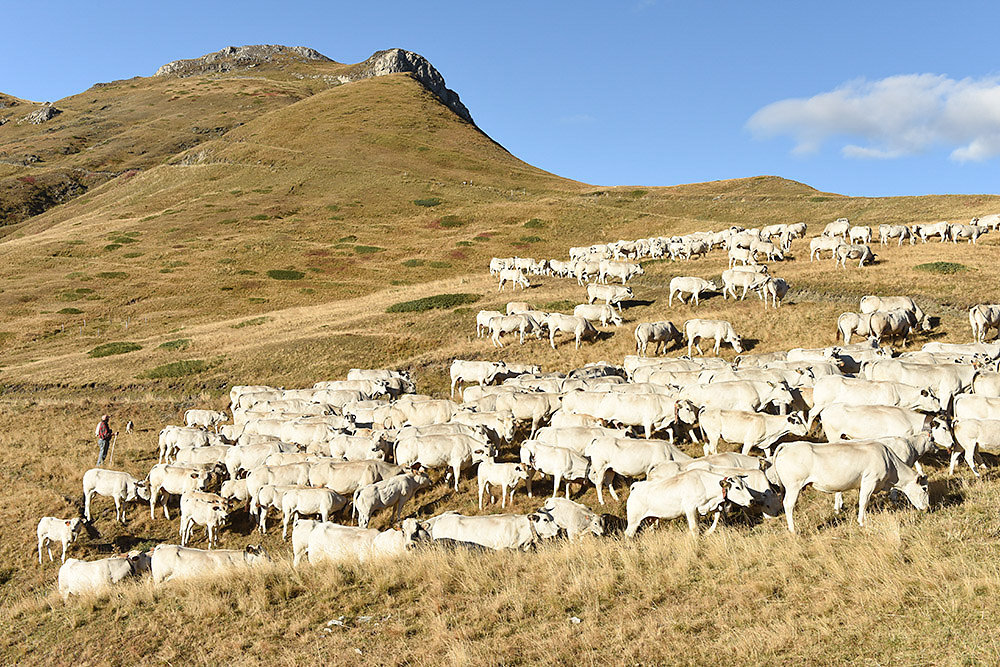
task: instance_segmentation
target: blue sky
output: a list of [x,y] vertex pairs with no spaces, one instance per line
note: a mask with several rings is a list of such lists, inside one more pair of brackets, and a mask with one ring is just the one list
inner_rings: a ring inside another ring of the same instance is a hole
[[84,90],[95,82],[152,74],[160,64],[242,44],[267,43],[309,46],[340,62],[359,62],[380,48],[401,47],[426,55],[463,99],[480,127],[521,159],[551,172],[597,185],[663,185],[769,174],[795,179],[826,191],[868,196],[946,193],[996,193],[1000,182],[1000,59],[991,32],[1000,17],[1000,5],[983,2],[688,2],[657,0],[610,2],[331,2],[66,2],[59,0],[43,5],[12,3],[4,8],[5,39],[0,41],[0,91],[38,101],[53,100]]

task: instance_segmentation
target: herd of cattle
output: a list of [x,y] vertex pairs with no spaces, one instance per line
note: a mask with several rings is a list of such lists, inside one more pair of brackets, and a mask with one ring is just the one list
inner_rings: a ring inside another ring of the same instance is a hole
[[[928,318],[909,297],[868,297],[840,331],[860,335],[866,342],[759,354],[744,354],[739,337],[725,321],[691,320],[686,325],[688,357],[646,357],[647,345],[681,340],[681,333],[669,322],[640,323],[635,329],[636,351],[619,366],[601,362],[559,373],[501,362],[454,360],[450,368],[452,398],[443,400],[420,394],[406,371],[353,369],[345,380],[321,382],[306,390],[234,385],[228,412],[189,410],[183,426],[168,426],[159,433],[159,462],[141,479],[122,471],[94,468],[83,475],[84,518],[43,518],[38,525],[38,559],[49,542],[62,542],[64,562],[57,578],[62,596],[96,591],[149,570],[154,583],[269,560],[264,548],[214,549],[237,514],[244,513],[263,534],[270,514],[281,516],[283,539],[291,526],[292,562],[401,557],[425,543],[472,549],[526,549],[562,534],[572,539],[615,532],[616,519],[571,500],[571,485],[596,487],[599,505],[629,482],[624,534],[633,537],[645,521],[685,517],[691,533],[698,533],[698,516],[712,514],[714,531],[724,510],[742,508],[749,517],[785,517],[788,530],[794,532],[793,510],[804,487],[835,494],[835,510],[840,511],[843,491],[860,490],[858,522],[864,526],[867,502],[874,492],[897,490],[920,510],[929,508],[928,485],[918,459],[939,449],[950,452],[950,475],[962,456],[975,475],[983,464],[978,451],[1000,449],[1000,344],[984,342],[987,329],[1000,327],[1000,306],[984,305],[970,309],[973,344],[926,343],[922,350],[896,355],[880,341],[893,333],[877,328],[886,314],[903,313],[911,326],[928,326]],[[158,505],[168,521],[173,502],[179,507],[178,543],[93,561],[66,559],[66,550],[92,516],[95,495],[113,499],[117,521],[125,522],[127,502],[148,502],[153,519]],[[487,497],[504,508],[522,482],[531,498],[536,475],[552,479],[552,496],[534,513],[467,516],[450,510],[429,518],[405,515],[404,506],[437,483],[458,490],[460,478],[471,470],[477,475],[480,510]],[[607,257],[591,262],[594,253],[634,258],[656,252],[691,256],[714,240],[644,240],[576,250],[573,273],[627,279],[634,271],[617,272]],[[731,363],[717,357],[690,357],[691,347],[708,338],[731,344],[740,355]],[[525,303],[506,308],[521,319],[520,335],[539,332]],[[778,281],[765,271],[752,270],[743,292]],[[804,228],[773,229],[779,254]],[[604,321],[614,323],[623,299],[605,298]],[[368,528],[375,514],[385,511],[394,528]],[[204,527],[207,550],[189,547],[198,526]],[[545,313],[552,342],[556,331],[571,330]],[[496,320],[511,316],[497,313],[483,323],[498,341]],[[686,442],[701,447],[697,459],[681,448]],[[738,446],[739,451],[718,451],[722,441]],[[577,317],[591,327],[586,309]],[[729,230],[729,240],[745,231]]]

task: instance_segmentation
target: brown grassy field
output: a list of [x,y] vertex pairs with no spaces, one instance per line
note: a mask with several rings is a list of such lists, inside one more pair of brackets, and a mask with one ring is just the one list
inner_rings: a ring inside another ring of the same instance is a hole
[[[712,536],[692,540],[681,524],[665,524],[636,538],[549,545],[535,553],[475,555],[423,551],[401,564],[290,569],[288,545],[272,530],[263,542],[276,561],[260,571],[187,586],[128,585],[110,597],[62,602],[53,592],[58,565],[34,561],[34,529],[41,515],[70,516],[82,508],[81,478],[97,457],[92,432],[97,415],[110,411],[118,427],[133,418],[140,432],[118,439],[114,466],[144,476],[156,458],[156,432],[192,406],[223,408],[231,384],[265,383],[289,388],[342,377],[351,366],[413,369],[420,392],[447,394],[447,365],[456,357],[538,363],[552,371],[632,354],[635,322],[708,316],[729,319],[757,351],[833,344],[835,319],[866,293],[912,294],[939,325],[923,340],[968,341],[967,306],[996,299],[1000,237],[988,234],[978,245],[926,244],[882,247],[874,267],[835,269],[831,261],[808,262],[807,241],[796,241],[790,262],[771,265],[794,289],[778,311],[712,296],[697,307],[667,303],[666,285],[676,274],[719,278],[726,260],[717,250],[702,261],[648,263],[623,326],[580,348],[532,340],[498,349],[474,334],[474,312],[523,299],[543,309],[568,310],[586,294],[572,279],[534,278],[530,290],[499,293],[486,268],[490,256],[565,257],[569,246],[725,227],[806,221],[812,234],[838,216],[863,224],[961,221],[1000,209],[1000,196],[850,198],[771,176],[669,187],[602,188],[563,179],[526,165],[449,111],[409,76],[396,75],[332,87],[264,67],[251,79],[225,75],[132,79],[63,100],[56,133],[9,123],[0,128],[0,142],[10,155],[32,151],[62,169],[134,168],[45,213],[0,228],[0,518],[0,624],[7,629],[0,646],[3,663],[298,663],[308,658],[341,663],[772,662],[947,664],[997,661],[992,619],[1000,609],[995,561],[1000,485],[992,472],[976,481],[967,469],[948,479],[942,459],[930,465],[933,511],[924,515],[880,497],[864,530],[846,513],[836,517],[829,496],[807,492],[800,502],[799,537],[787,536],[783,523],[734,521]],[[176,539],[177,521],[151,520],[141,505],[130,506],[127,526],[116,526],[109,500],[98,499],[94,533],[72,547],[70,556],[87,557]],[[457,494],[438,484],[408,508],[420,517],[451,509],[476,514],[475,483],[466,479]],[[481,295],[472,305],[417,313],[386,313],[394,303],[451,292]],[[221,538],[228,549],[260,541],[239,519]],[[118,105],[123,132],[90,122],[102,105]],[[111,342],[136,342],[138,351],[93,359],[87,352]],[[93,150],[62,153],[61,144],[91,127]],[[936,261],[961,263],[967,270],[946,276],[914,268]],[[195,115],[200,127],[229,127],[184,146]],[[0,178],[19,179],[37,167],[1,164]],[[294,65],[301,74],[347,67],[335,64]],[[530,511],[541,502],[516,495],[513,511]],[[611,501],[602,511],[623,516],[624,505]],[[596,493],[588,489],[581,501],[597,507]],[[343,614],[347,627],[326,625]]]

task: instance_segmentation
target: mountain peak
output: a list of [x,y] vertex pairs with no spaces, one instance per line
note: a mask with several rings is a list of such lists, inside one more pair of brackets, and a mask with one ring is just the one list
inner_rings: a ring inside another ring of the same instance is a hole
[[224,72],[236,69],[245,69],[273,61],[277,58],[286,58],[327,62],[335,62],[313,49],[301,46],[291,47],[279,45],[247,45],[239,47],[229,46],[221,50],[198,58],[173,61],[161,66],[153,76],[177,75],[183,77],[212,72]]

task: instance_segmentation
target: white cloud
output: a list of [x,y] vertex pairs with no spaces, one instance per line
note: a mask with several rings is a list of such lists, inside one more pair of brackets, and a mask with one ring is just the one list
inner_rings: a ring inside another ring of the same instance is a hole
[[795,138],[794,154],[816,153],[829,139],[845,141],[840,153],[848,158],[871,159],[889,159],[918,154],[937,147],[951,148],[950,158],[958,162],[984,161],[1000,155],[1000,77],[955,80],[943,75],[914,74],[894,76],[875,81],[861,79],[848,82],[831,91],[810,97],[781,100],[763,107],[748,120],[747,126],[755,136],[763,138],[785,135]]

